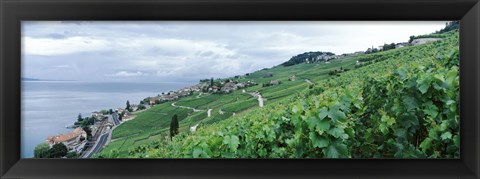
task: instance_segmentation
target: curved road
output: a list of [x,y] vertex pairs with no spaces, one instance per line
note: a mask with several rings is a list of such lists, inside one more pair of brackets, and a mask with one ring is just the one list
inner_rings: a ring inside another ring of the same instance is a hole
[[203,111],[204,110],[199,110],[191,107],[185,106],[179,106],[174,104],[176,103],[172,103],[171,106],[182,108],[194,110],[192,111],[197,112]]
[[97,141],[94,146],[92,150],[90,150],[88,154],[87,153],[86,158],[89,158],[93,156],[93,154],[98,153],[103,147],[106,143],[109,135],[111,134],[109,133],[104,133],[106,134],[102,134]]

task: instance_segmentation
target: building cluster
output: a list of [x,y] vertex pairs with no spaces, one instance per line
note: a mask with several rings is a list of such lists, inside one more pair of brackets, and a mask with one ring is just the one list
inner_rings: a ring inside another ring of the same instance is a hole
[[87,133],[81,128],[79,127],[74,129],[74,130],[70,132],[65,134],[61,134],[47,137],[46,142],[51,147],[56,144],[61,143],[62,143],[67,147],[69,151],[73,151],[80,152],[83,148],[87,142]]
[[208,85],[202,89],[206,92],[217,93],[230,93],[236,90],[246,88],[248,87],[257,85],[258,84],[252,81],[242,82],[235,81],[228,79],[227,80],[216,83],[213,85]]

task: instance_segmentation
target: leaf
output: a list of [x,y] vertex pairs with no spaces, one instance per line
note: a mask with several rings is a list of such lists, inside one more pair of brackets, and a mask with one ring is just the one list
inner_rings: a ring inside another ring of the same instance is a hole
[[405,106],[406,106],[408,110],[410,110],[414,109],[418,107],[418,103],[416,99],[414,97],[410,96],[406,96],[405,98],[404,96],[403,102]]
[[397,73],[403,81],[404,80],[407,78],[407,74],[406,70],[402,69],[400,70],[398,70]]
[[335,121],[345,122],[346,121],[346,117],[345,113],[344,113],[337,108],[332,107],[329,111],[328,116]]
[[460,137],[457,135],[456,134],[453,138],[454,145],[458,147],[460,147]]
[[432,140],[433,139],[427,138],[420,144],[420,148],[421,148],[423,152],[425,152],[429,149],[430,149],[432,144]]
[[319,121],[318,119],[314,117],[310,117],[309,120],[306,121],[308,127],[310,131],[313,131],[316,126],[320,123],[320,119]]
[[420,85],[419,84],[418,89],[422,94],[425,94],[427,91],[429,87],[430,86],[424,85]]
[[448,131],[446,132],[441,135],[441,139],[444,140],[451,139],[452,138],[452,134]]
[[424,103],[424,107],[425,105],[423,112],[424,110],[424,113],[429,115],[433,118],[435,118],[438,114],[438,108],[434,105],[432,101],[427,101],[429,102]]
[[340,128],[336,127],[331,129],[328,132],[326,132],[336,138],[347,139],[348,139],[348,135],[345,132],[343,128]]
[[334,145],[330,145],[327,149],[326,147],[325,157],[328,158],[337,158],[339,157],[339,153],[335,147]]
[[396,123],[395,119],[391,117],[390,117],[387,115],[382,115],[381,121],[386,123],[390,126]]
[[328,115],[328,111],[326,107],[324,107],[320,110],[319,114],[319,118],[322,120]]
[[327,147],[324,152],[326,158],[335,158],[344,157],[348,157],[348,149],[346,145],[345,144],[337,143],[333,143],[333,144]]
[[331,126],[329,121],[325,120],[321,120],[317,125],[316,128],[319,130],[324,131],[326,131],[331,128],[329,127]]
[[431,80],[432,82],[431,76],[426,75],[421,78],[420,78],[416,81],[417,83],[417,87],[419,91],[423,94],[425,94],[428,90],[428,89],[430,86]]
[[307,119],[307,123],[306,121],[308,127],[310,131],[314,131],[315,130],[319,132],[320,133],[324,133],[322,132],[327,131],[330,127],[330,122],[327,120],[319,120],[319,119],[314,117],[310,117],[308,121]]
[[295,113],[299,112],[300,110],[300,108],[296,105],[292,108],[292,112]]
[[193,151],[193,157],[196,158],[200,157],[200,156],[203,152],[202,148],[198,147],[195,147]]
[[398,128],[396,129],[395,130],[395,134],[394,132],[395,136],[402,138],[406,138],[406,132],[408,132],[404,129]]
[[310,131],[309,135],[311,142],[312,140],[313,147],[319,148],[323,148],[328,146],[330,142],[327,137],[321,137],[316,134],[317,133],[311,132]]
[[380,131],[384,134],[388,133],[388,126],[384,123],[380,123],[379,127]]

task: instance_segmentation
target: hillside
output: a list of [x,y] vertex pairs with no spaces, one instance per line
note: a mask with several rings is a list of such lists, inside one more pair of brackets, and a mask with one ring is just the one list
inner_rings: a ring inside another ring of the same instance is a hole
[[335,54],[330,52],[307,52],[300,54],[292,57],[292,58],[285,62],[280,65],[286,66],[290,66],[307,62],[307,63],[323,61],[327,61],[334,58],[335,56]]
[[[180,133],[188,133],[190,127],[200,123],[203,125],[207,125],[232,117],[233,113],[240,115],[258,107],[258,100],[249,93],[259,91],[266,100],[264,104],[268,105],[308,88],[309,84],[306,80],[310,80],[313,82],[325,79],[330,77],[329,72],[341,68],[354,69],[355,59],[349,58],[335,60],[328,64],[321,62],[310,64],[305,63],[287,67],[279,65],[275,67],[254,72],[236,79],[240,82],[253,81],[259,84],[245,89],[245,93],[241,90],[237,90],[229,94],[212,94],[196,92],[192,95],[172,102],[168,102],[156,105],[144,112],[138,113],[135,119],[124,123],[113,131],[112,142],[102,151],[118,150],[120,157],[128,157],[130,151],[142,145],[146,145],[159,140],[164,140],[168,135],[170,120],[173,115],[178,114],[180,121]],[[273,80],[278,80],[281,84],[265,87],[261,84],[266,84]],[[186,106],[194,108],[201,111],[195,112],[191,112],[193,110],[172,106],[172,103],[177,106]],[[212,117],[207,117],[208,109],[212,109]],[[295,81],[288,81],[295,74]],[[219,114],[221,110],[224,114]]]
[[[258,158],[445,158],[459,157],[459,109],[458,30],[442,34],[444,39],[436,42],[370,54],[333,60],[329,63],[318,61],[314,63],[299,63],[292,65],[280,65],[270,69],[261,70],[239,78],[239,82],[251,80],[263,85],[274,80],[282,81],[280,84],[269,86],[259,85],[247,88],[244,94],[241,89],[229,94],[195,94],[177,101],[160,104],[137,115],[136,119],[126,122],[114,130],[112,141],[97,157],[116,158],[132,157],[137,158]],[[173,141],[167,140],[170,120],[175,113],[180,117],[180,134],[174,137]],[[259,91],[266,100],[263,108],[258,107],[257,99],[248,93]],[[201,124],[198,130],[192,133],[187,129],[197,124]],[[186,106],[198,109],[197,113],[174,105]],[[212,108],[212,117],[207,117],[207,110]],[[295,81],[288,80],[295,74]]]

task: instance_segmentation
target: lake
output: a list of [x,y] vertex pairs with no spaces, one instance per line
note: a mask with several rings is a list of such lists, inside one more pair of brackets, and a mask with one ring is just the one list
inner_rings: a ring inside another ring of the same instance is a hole
[[65,127],[73,124],[76,120],[79,113],[81,113],[83,117],[90,116],[92,111],[98,111],[105,109],[125,108],[127,99],[132,104],[138,104],[140,100],[150,96],[155,96],[159,94],[173,90],[177,90],[194,84],[190,83],[139,83],[117,82],[89,82],[67,81],[22,81],[22,99],[21,103],[22,107],[21,120],[21,158],[29,158],[33,157],[33,151],[36,145],[43,142],[49,136],[66,133],[72,130]]

